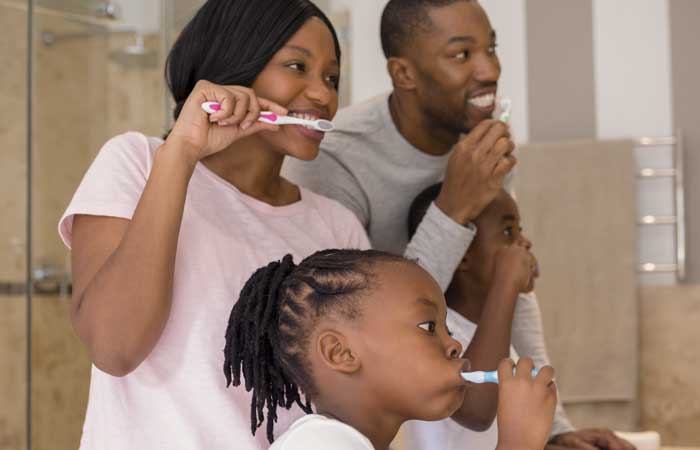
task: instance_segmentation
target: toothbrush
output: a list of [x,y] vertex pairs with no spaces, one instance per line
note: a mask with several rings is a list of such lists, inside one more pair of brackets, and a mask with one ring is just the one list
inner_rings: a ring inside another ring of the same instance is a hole
[[[461,375],[463,379],[469,382],[478,384],[487,383],[493,383],[498,384],[498,371],[483,372],[485,371],[476,371],[474,372],[462,372]],[[534,377],[538,374],[539,370],[533,367],[532,372],[532,377]],[[515,373],[515,367],[514,370]]]
[[499,116],[500,121],[507,124],[510,121],[512,104],[511,99],[506,97],[502,97],[498,99],[501,112]]
[[[329,132],[334,130],[334,126],[332,122],[322,119],[310,120],[289,116],[282,116],[268,111],[260,112],[259,121],[276,125],[285,125],[290,124],[307,126],[322,132]],[[210,114],[220,110],[221,107],[219,103],[215,102],[204,102],[201,106],[204,111]]]

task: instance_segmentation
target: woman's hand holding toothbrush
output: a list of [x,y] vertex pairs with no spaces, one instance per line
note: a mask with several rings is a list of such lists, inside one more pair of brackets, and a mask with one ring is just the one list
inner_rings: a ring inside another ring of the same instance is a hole
[[[198,82],[184,104],[173,128],[167,139],[167,143],[176,143],[185,150],[194,163],[205,157],[223,150],[237,140],[262,131],[277,131],[279,126],[258,121],[260,112],[266,110],[282,115],[287,114],[287,109],[271,101],[258,97],[252,89],[240,86],[222,86],[202,80]],[[220,106],[219,110],[211,114],[203,112],[201,105],[206,102],[217,102]]]
[[497,419],[498,423],[498,443],[497,450],[540,450],[544,448],[549,436],[553,420],[557,397],[557,392],[554,380],[554,370],[549,366],[542,367],[536,376],[532,377],[533,361],[529,358],[520,358],[514,372],[514,362],[509,359],[502,361],[498,368],[499,386],[499,395]]

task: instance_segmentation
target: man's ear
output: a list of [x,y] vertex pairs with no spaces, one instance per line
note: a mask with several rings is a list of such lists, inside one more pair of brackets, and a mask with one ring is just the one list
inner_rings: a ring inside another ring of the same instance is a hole
[[416,71],[412,62],[405,58],[399,57],[390,57],[387,62],[387,69],[393,83],[394,87],[406,90],[414,90],[416,87]]
[[317,339],[318,346],[322,362],[328,367],[333,370],[348,374],[357,372],[361,367],[361,363],[358,355],[350,348],[348,339],[342,334],[333,330],[321,332]]

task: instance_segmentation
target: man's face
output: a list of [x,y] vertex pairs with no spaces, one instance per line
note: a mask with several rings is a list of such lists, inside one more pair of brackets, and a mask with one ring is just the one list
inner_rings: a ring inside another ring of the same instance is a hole
[[476,0],[457,2],[447,6],[432,8],[428,11],[432,24],[431,31],[420,31],[409,43],[404,55],[413,62],[417,70],[416,91],[424,114],[428,119],[430,125],[457,133],[467,133],[483,120],[491,118],[494,111],[498,80],[501,72],[500,62],[496,53],[496,37],[486,13]]

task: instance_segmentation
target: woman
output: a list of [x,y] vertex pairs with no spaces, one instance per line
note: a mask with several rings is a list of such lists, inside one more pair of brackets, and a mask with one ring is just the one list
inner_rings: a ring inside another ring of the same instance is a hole
[[[167,80],[176,102],[174,126],[165,141],[131,132],[114,138],[105,145],[84,178],[59,225],[61,236],[72,249],[73,280],[72,323],[93,361],[89,403],[80,448],[164,448],[211,449],[218,448],[261,449],[269,445],[264,438],[249,436],[251,395],[240,389],[227,393],[219,376],[224,356],[210,348],[224,348],[223,328],[229,311],[245,281],[257,266],[290,253],[299,259],[325,247],[369,247],[363,229],[352,214],[334,202],[291,184],[278,175],[285,155],[308,160],[316,157],[323,134],[296,126],[277,127],[256,121],[261,110],[331,119],[336,112],[340,51],[333,27],[320,10],[307,0],[208,0],[187,25],[168,56]],[[221,103],[221,110],[209,117],[200,107],[207,100]],[[298,410],[280,418],[280,430],[302,413]]]

